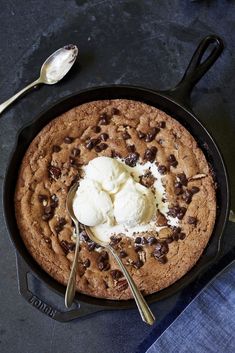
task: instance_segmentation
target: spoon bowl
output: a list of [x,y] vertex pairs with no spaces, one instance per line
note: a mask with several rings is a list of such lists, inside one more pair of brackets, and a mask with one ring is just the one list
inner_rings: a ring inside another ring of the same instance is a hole
[[2,112],[11,104],[17,99],[23,95],[31,89],[36,87],[40,84],[47,84],[52,85],[58,82],[66,75],[73,65],[77,57],[78,53],[78,49],[76,45],[70,44],[63,47],[54,52],[53,54],[48,57],[41,67],[40,76],[38,79],[28,85],[10,98],[1,104],[0,105],[0,113]]
[[46,59],[41,68],[39,81],[40,79],[41,83],[52,85],[58,82],[66,75],[73,65],[77,57],[78,53],[78,49],[76,45],[70,44],[59,49],[52,54]]

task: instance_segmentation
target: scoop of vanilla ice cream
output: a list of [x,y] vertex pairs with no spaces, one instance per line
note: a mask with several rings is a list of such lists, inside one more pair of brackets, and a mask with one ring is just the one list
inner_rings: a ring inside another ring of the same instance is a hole
[[149,189],[130,178],[125,184],[121,190],[114,196],[113,209],[114,207],[114,216],[118,224],[122,224],[128,227],[134,227],[137,225],[149,222],[153,215],[155,208],[154,195]]
[[73,207],[74,213],[79,222],[85,225],[90,226],[94,226],[105,223],[112,225],[114,222],[112,201],[108,193],[102,190],[98,184],[92,180],[86,178],[81,181],[79,186],[76,192],[75,198],[73,203]]
[[85,168],[86,177],[97,182],[101,184],[103,190],[107,191],[111,194],[115,194],[127,180],[130,176],[128,172],[123,165],[116,160],[111,158],[102,156],[103,157],[98,157],[90,161]]

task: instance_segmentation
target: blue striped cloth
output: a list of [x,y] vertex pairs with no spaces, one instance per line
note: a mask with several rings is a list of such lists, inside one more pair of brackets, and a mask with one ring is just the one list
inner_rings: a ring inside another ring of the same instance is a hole
[[194,300],[181,314],[163,333],[145,353],[235,353],[235,260],[230,265],[223,270],[223,272],[216,276],[213,280]]

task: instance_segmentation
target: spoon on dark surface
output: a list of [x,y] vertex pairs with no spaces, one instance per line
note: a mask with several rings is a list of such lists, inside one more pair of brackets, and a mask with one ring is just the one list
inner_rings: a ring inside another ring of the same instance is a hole
[[49,56],[43,64],[40,73],[40,77],[36,80],[17,93],[9,99],[0,105],[0,114],[11,104],[17,99],[24,94],[29,90],[34,87],[38,86],[40,84],[46,84],[50,85],[55,84],[61,80],[68,72],[71,68],[76,60],[78,53],[78,49],[76,45],[70,44],[59,49]]
[[127,281],[137,306],[142,319],[147,324],[151,325],[155,322],[155,318],[144,298],[135,283],[131,276],[119,257],[116,252],[113,248],[108,242],[102,241],[91,231],[90,227],[85,226],[80,224],[76,217],[74,213],[73,207],[73,203],[76,192],[78,187],[78,183],[75,183],[70,189],[67,198],[67,210],[70,216],[74,223],[75,227],[76,239],[76,243],[75,254],[67,287],[65,297],[65,303],[66,307],[71,306],[74,298],[75,292],[76,276],[78,263],[78,259],[80,236],[80,228],[84,228],[87,234],[91,240],[105,248],[112,254],[123,273]]

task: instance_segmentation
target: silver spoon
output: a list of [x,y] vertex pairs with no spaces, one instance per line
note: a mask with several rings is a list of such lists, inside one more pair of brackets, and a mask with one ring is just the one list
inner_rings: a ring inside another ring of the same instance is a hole
[[0,105],[0,114],[11,104],[17,99],[29,90],[30,88],[35,87],[40,84],[47,84],[51,85],[56,83],[62,79],[66,75],[73,65],[75,61],[78,54],[78,47],[72,44],[68,45],[63,47],[59,49],[49,56],[43,64],[40,73],[40,77],[36,80],[17,93],[9,99]]
[[95,234],[91,231],[90,227],[84,226],[84,228],[87,234],[91,240],[105,248],[110,251],[110,252],[113,256],[121,269],[126,279],[131,290],[132,294],[134,298],[140,314],[143,321],[148,324],[151,325],[155,322],[155,318],[144,298],[140,291],[139,290],[131,276],[119,257],[116,252],[111,245],[107,242],[102,241],[94,235]]
[[[108,249],[113,256],[121,269],[127,281],[132,293],[140,313],[142,320],[151,326],[154,322],[155,318],[144,298],[127,270],[119,257],[115,251],[109,243],[102,241],[96,237],[89,227],[81,225],[84,228],[91,240],[105,248]],[[71,305],[73,301],[75,293],[75,289],[76,277],[78,263],[77,258],[78,258],[79,242],[80,239],[79,234],[79,228],[80,224],[77,219],[74,213],[73,208],[73,202],[77,188],[78,188],[78,183],[75,183],[70,189],[67,198],[67,210],[69,214],[75,225],[75,231],[77,236],[76,243],[75,254],[69,279],[67,286],[65,297],[65,304],[67,307]]]
[[78,185],[76,182],[69,190],[66,201],[66,207],[67,211],[71,218],[75,226],[76,244],[74,257],[70,274],[69,279],[67,285],[65,296],[65,306],[68,308],[72,305],[75,294],[76,288],[76,277],[78,266],[79,242],[80,244],[80,234],[79,223],[74,213],[73,208],[73,202]]

